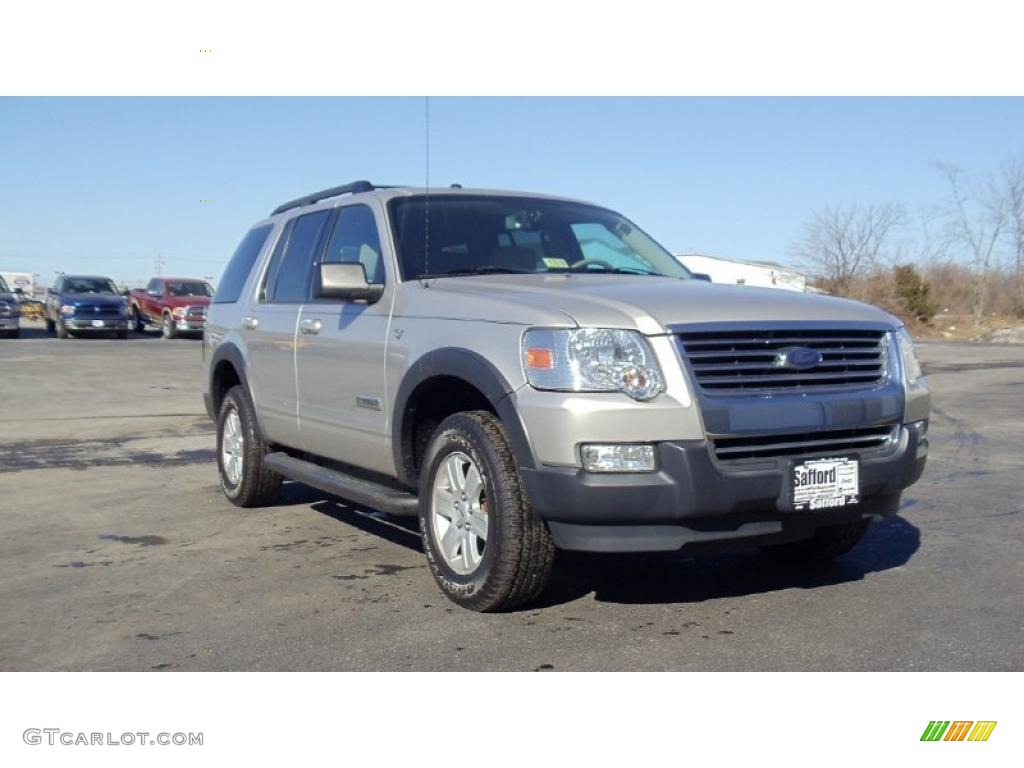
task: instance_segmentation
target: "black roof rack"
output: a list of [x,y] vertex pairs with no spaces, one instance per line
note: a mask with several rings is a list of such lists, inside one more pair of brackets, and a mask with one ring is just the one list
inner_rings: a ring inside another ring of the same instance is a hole
[[327,189],[304,196],[280,205],[272,211],[271,215],[275,215],[291,209],[313,204],[322,200],[346,194],[368,192],[376,188],[370,181],[360,180],[343,185]]

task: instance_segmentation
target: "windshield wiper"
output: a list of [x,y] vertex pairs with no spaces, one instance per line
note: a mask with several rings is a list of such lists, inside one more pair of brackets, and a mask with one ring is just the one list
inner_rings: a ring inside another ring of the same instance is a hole
[[625,267],[621,266],[615,267],[606,267],[598,265],[597,269],[588,267],[576,270],[572,270],[572,274],[584,274],[588,273],[605,274],[611,273],[628,274],[634,274],[656,276],[665,276],[661,273],[634,267]]
[[469,269],[452,270],[440,273],[420,275],[420,279],[429,279],[441,277],[472,276],[476,275],[499,274],[533,274],[535,271],[494,265],[488,265]]

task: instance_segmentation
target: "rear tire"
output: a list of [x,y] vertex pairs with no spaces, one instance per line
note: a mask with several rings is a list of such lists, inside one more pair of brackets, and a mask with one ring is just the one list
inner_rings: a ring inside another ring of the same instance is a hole
[[132,310],[131,323],[134,332],[140,334],[144,333],[146,326],[142,319],[137,306],[133,306]]
[[222,490],[230,502],[241,507],[257,507],[270,505],[275,501],[282,479],[279,474],[268,469],[263,462],[263,457],[272,451],[271,446],[259,436],[255,412],[247,393],[239,384],[229,390],[222,401],[217,420],[217,448],[218,466]]
[[437,428],[425,455],[420,480],[420,527],[428,565],[441,590],[452,602],[474,611],[487,612],[511,609],[534,600],[548,583],[554,563],[556,548],[546,525],[534,514],[520,479],[505,427],[497,417],[486,411],[457,413],[445,419]]
[[847,523],[817,528],[810,537],[796,541],[761,547],[762,553],[773,562],[789,565],[814,564],[824,563],[847,553],[864,537],[872,521],[868,518]]

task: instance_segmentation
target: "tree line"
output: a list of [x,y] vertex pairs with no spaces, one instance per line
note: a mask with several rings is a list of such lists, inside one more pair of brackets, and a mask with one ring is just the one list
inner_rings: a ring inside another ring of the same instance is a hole
[[938,203],[913,212],[897,201],[871,205],[830,206],[812,211],[791,248],[790,256],[811,274],[812,285],[827,292],[877,304],[909,321],[928,324],[937,312],[971,316],[978,322],[988,315],[1024,318],[1024,155],[1006,158],[992,173],[974,174],[952,164],[936,163],[932,166],[942,182],[943,196]]

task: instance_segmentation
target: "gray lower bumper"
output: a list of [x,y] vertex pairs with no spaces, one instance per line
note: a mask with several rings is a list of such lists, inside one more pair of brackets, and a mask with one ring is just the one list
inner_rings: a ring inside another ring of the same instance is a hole
[[727,466],[713,459],[705,441],[684,441],[658,444],[658,472],[646,474],[599,475],[568,468],[520,469],[533,508],[546,520],[560,547],[596,551],[646,551],[676,549],[688,543],[774,535],[798,528],[802,530],[867,515],[888,516],[897,512],[900,493],[920,477],[927,457],[927,440],[913,424],[903,427],[898,444],[889,454],[871,457],[859,456],[861,503],[836,511],[796,512],[791,504],[791,459],[775,459],[743,466]]

